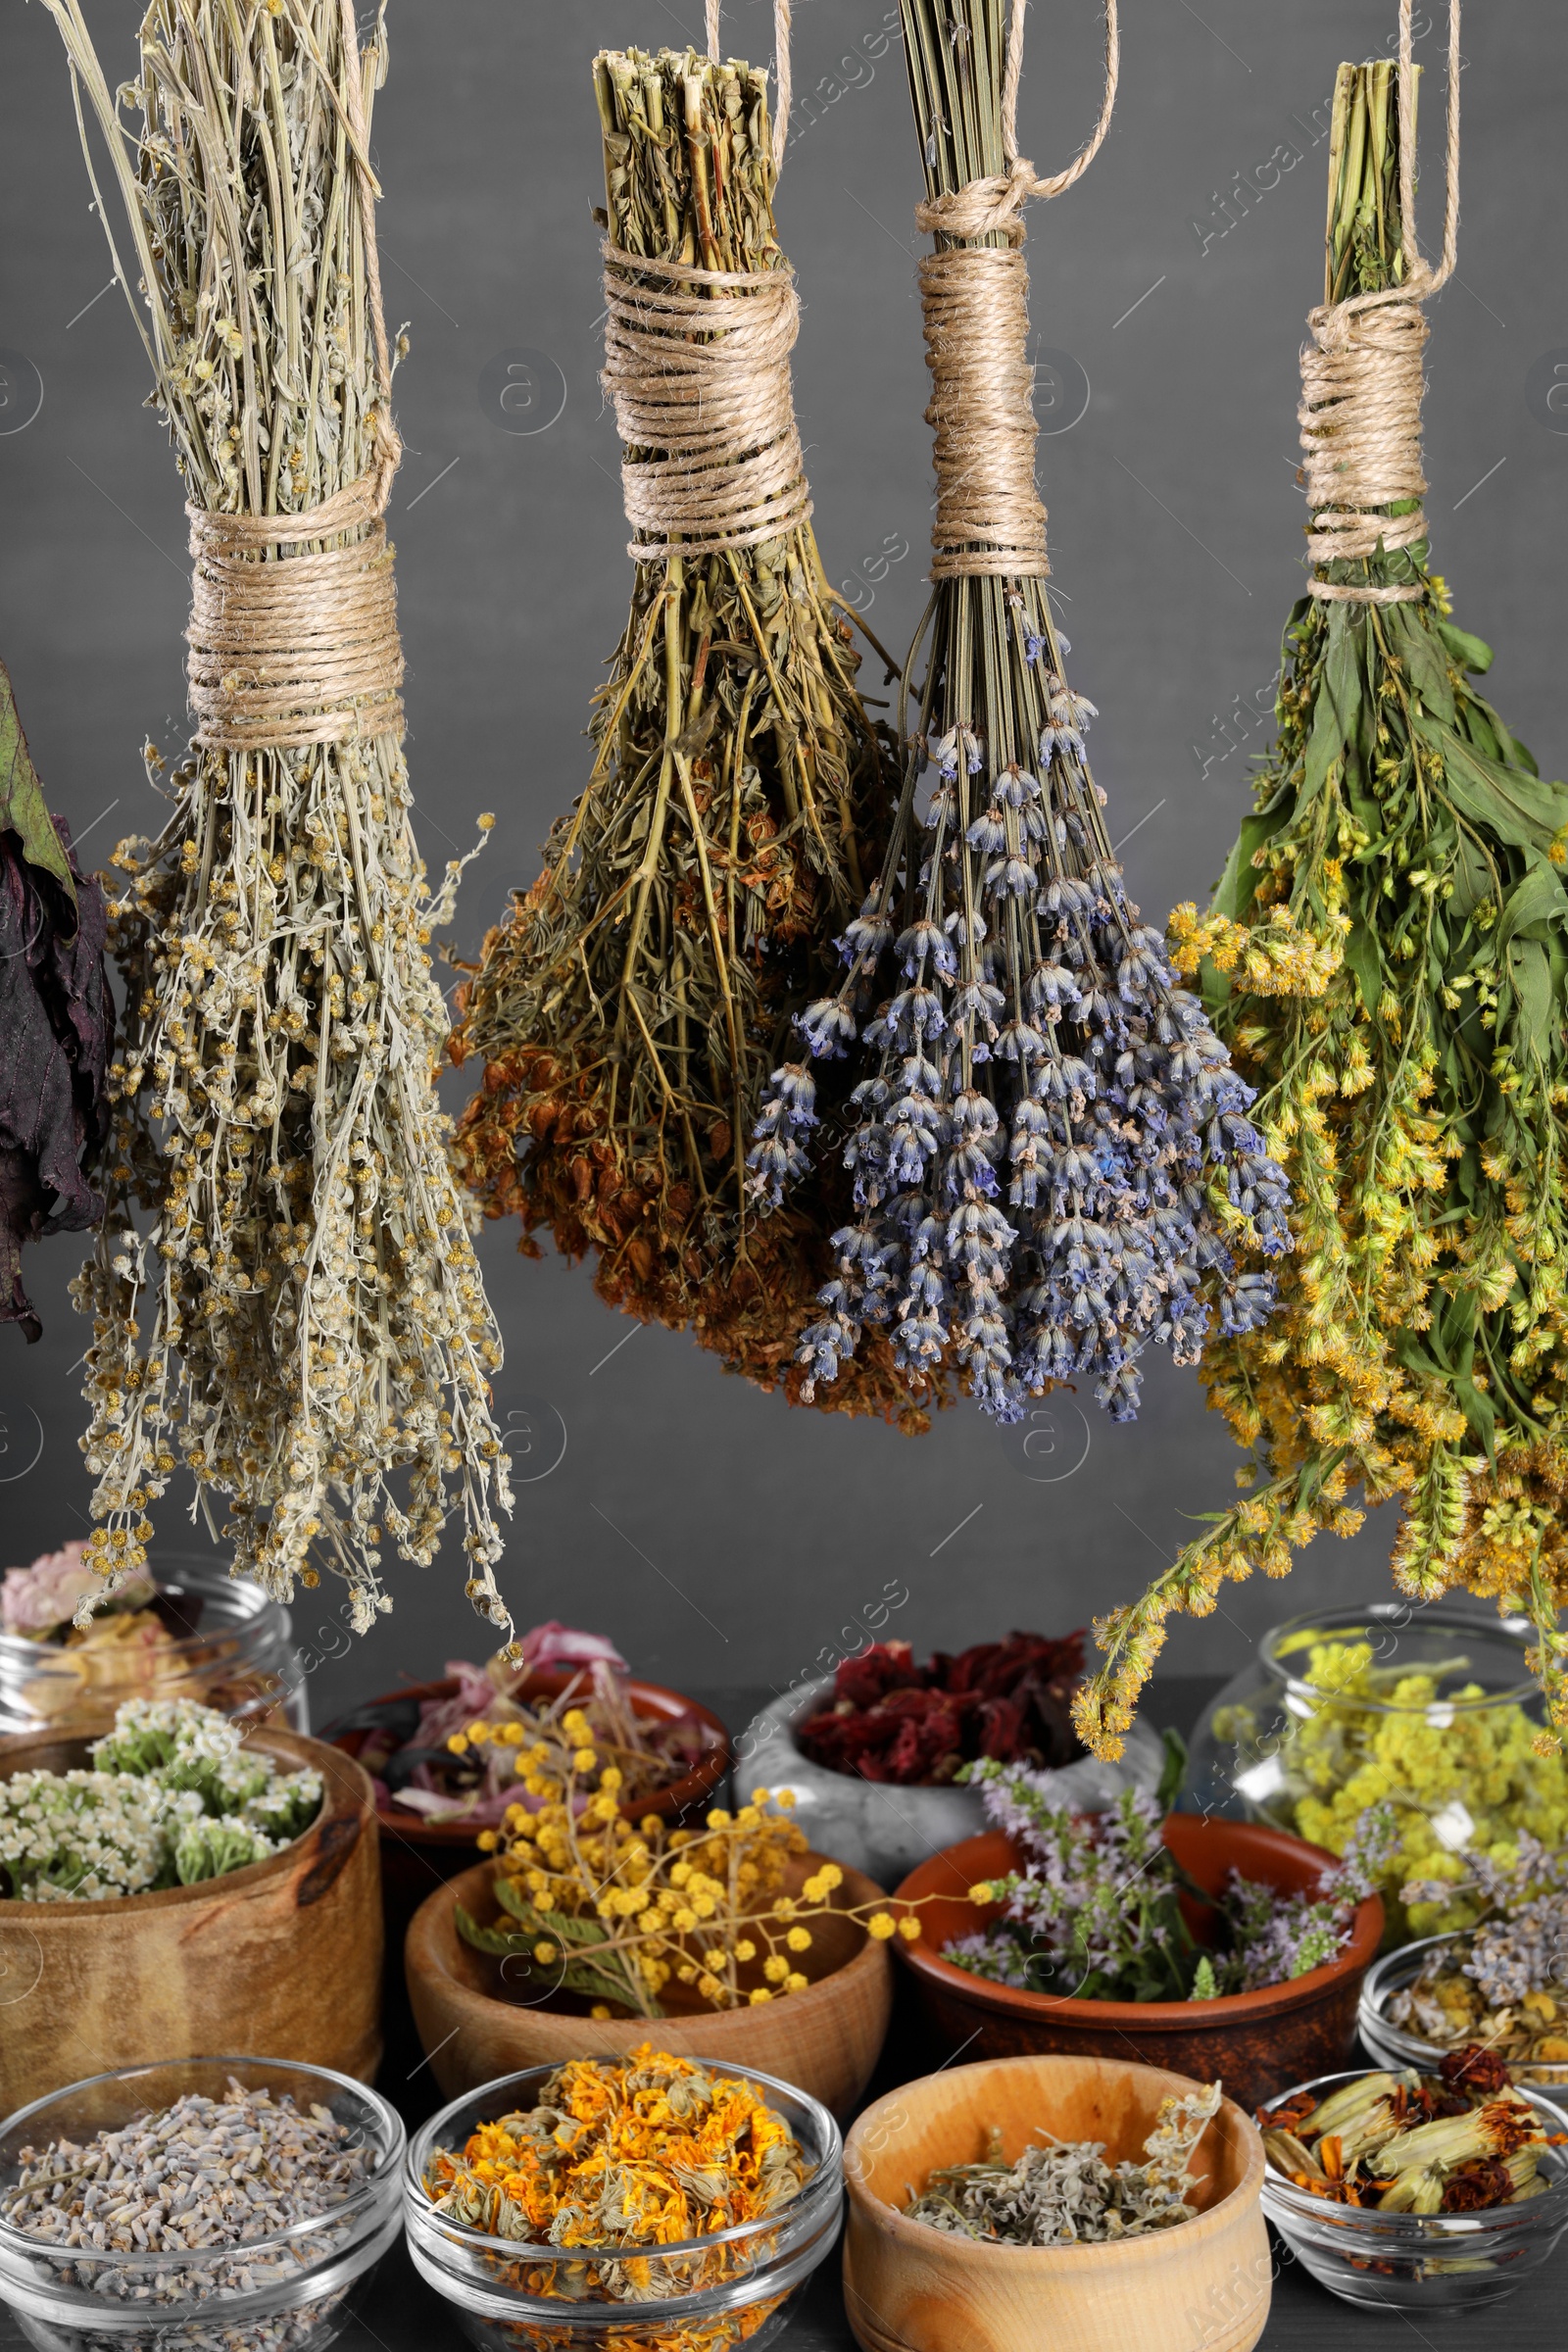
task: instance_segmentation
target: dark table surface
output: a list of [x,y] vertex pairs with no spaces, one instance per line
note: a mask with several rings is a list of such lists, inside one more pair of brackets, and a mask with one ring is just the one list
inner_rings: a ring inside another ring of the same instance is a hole
[[[1300,2269],[1285,2246],[1271,2233],[1275,2262],[1270,2315],[1259,2343],[1259,2352],[1473,2352],[1476,2346],[1507,2346],[1507,2352],[1563,2352],[1568,2342],[1568,2246],[1505,2302],[1465,2316],[1366,2312],[1332,2296]],[[386,2257],[337,2341],[342,2352],[442,2352],[463,2342],[452,2308],[418,2277],[401,2244]],[[377,2085],[414,2128],[442,2102],[424,2062],[405,2003],[392,2002],[386,2021],[387,2051]],[[836,2254],[815,2275],[778,2344],[780,2352],[857,2352],[845,2313]],[[1206,1679],[1163,1678],[1153,1684],[1145,1710],[1157,1729],[1170,1725],[1187,1734],[1220,1683]],[[896,2012],[888,2046],[866,2097],[870,2099],[923,2070]],[[766,1690],[734,1689],[692,1692],[738,1732],[773,1694]],[[0,2306],[0,2352],[19,2352],[24,2339],[13,2313]],[[1203,2352],[1182,2344],[1175,2313],[1169,2344],[1106,2347],[1106,2352]],[[1050,2352],[1050,2347],[1020,2344],[1017,2352]]]

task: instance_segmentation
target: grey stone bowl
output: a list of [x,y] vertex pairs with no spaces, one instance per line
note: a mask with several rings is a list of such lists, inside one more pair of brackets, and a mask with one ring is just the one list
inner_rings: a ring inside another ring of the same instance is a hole
[[[965,1787],[882,1785],[827,1769],[808,1759],[796,1743],[795,1729],[831,1701],[835,1679],[830,1675],[796,1686],[755,1716],[736,1741],[735,1788],[742,1802],[755,1787],[795,1792],[795,1815],[813,1849],[861,1871],[889,1891],[930,1855],[988,1827],[980,1793]],[[1154,1793],[1164,1765],[1164,1746],[1157,1735],[1140,1720],[1127,1735],[1123,1758],[1111,1765],[1088,1756],[1048,1776],[1060,1798],[1082,1812],[1102,1810],[1129,1785]]]

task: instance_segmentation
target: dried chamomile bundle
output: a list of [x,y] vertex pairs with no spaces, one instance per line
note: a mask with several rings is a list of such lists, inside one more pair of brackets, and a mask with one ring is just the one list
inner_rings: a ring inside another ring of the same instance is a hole
[[[1157,1339],[1183,1363],[1197,1360],[1215,1309],[1225,1330],[1260,1326],[1273,1298],[1269,1276],[1238,1270],[1236,1245],[1285,1248],[1284,1182],[1246,1115],[1251,1100],[1195,998],[1174,980],[1158,934],[1141,923],[1113,855],[1083,742],[1095,707],[1070,688],[1047,591],[1046,514],[1036,491],[1022,204],[1073,183],[1108,125],[1117,71],[1116,8],[1109,0],[1105,104],[1095,139],[1068,171],[1046,182],[1018,156],[1014,122],[1024,8],[1013,0],[1005,54],[996,0],[904,0],[905,40],[929,193],[915,220],[938,243],[920,266],[937,478],[932,599],[922,625],[927,664],[898,818],[880,878],[845,934],[843,982],[799,1024],[818,1059],[858,1050],[847,1147],[858,1213],[835,1237],[839,1268],[801,1348],[811,1386],[838,1381],[872,1330],[890,1334],[898,1367],[934,1385],[959,1373],[980,1404],[1005,1422],[1056,1383],[1086,1376],[1114,1420],[1135,1417],[1143,1349]],[[815,1081],[805,1059],[777,1071],[751,1158],[759,1191],[776,1200],[808,1162],[804,1138],[817,1120]],[[922,821],[915,821],[916,782],[928,764],[938,778]]]
[[[864,843],[886,794],[877,737],[858,695],[847,610],[827,584],[816,549],[789,376],[799,305],[770,209],[781,144],[770,127],[764,71],[671,50],[601,54],[594,70],[606,164],[606,387],[624,442],[623,482],[635,570],[629,619],[593,710],[594,761],[585,790],[546,843],[544,870],[490,936],[463,1002],[454,1054],[483,1059],[483,1085],[459,1125],[459,1162],[489,1216],[519,1215],[527,1253],[543,1229],[568,1257],[593,1254],[599,1295],[627,1313],[683,1328],[761,1386],[802,1380],[791,1363],[846,1202],[804,1197],[787,1217],[759,1223],[745,1193],[746,1145],[790,1014],[820,985],[812,946],[841,929],[863,891]],[[884,1352],[870,1356],[833,1405],[923,1421]]]
[[[1281,1314],[1267,1331],[1226,1330],[1203,1356],[1204,1384],[1252,1458],[1245,1498],[1214,1520],[1147,1595],[1099,1629],[1108,1663],[1076,1700],[1081,1736],[1111,1752],[1176,1608],[1206,1614],[1225,1579],[1289,1571],[1292,1551],[1325,1529],[1346,1536],[1361,1523],[1349,1495],[1401,1500],[1395,1582],[1419,1600],[1457,1585],[1535,1621],[1534,1664],[1557,1733],[1568,1725],[1568,1641],[1557,1622],[1568,1589],[1568,1303],[1562,1106],[1568,1102],[1568,788],[1540,780],[1531,757],[1472,683],[1491,652],[1452,623],[1446,585],[1429,567],[1420,427],[1426,298],[1452,269],[1458,188],[1450,181],[1444,265],[1434,273],[1417,256],[1411,225],[1415,89],[1405,5],[1403,63],[1341,67],[1332,124],[1326,303],[1311,316],[1300,410],[1313,578],[1286,630],[1277,740],[1209,915],[1177,909],[1175,962],[1211,984],[1217,1031],[1261,1092],[1258,1123],[1293,1184],[1295,1251],[1280,1272]],[[1457,104],[1457,8],[1451,23],[1450,106]]]
[[46,0],[66,42],[77,104],[96,118],[127,218],[132,261],[115,267],[131,302],[186,487],[195,568],[189,678],[197,733],[172,778],[172,810],[159,838],[122,843],[111,936],[126,990],[104,1235],[75,1294],[94,1323],[85,1454],[97,1478],[91,1558],[111,1587],[144,1563],[149,1508],[183,1456],[203,1505],[226,1497],[235,1567],[282,1598],[325,1563],[348,1581],[360,1629],[388,1604],[378,1575],[386,1536],[406,1558],[427,1563],[461,1498],[472,1601],[496,1625],[511,1624],[492,1578],[510,1489],[489,1402],[501,1352],[454,1176],[434,1083],[448,1025],[426,950],[457,878],[432,902],[412,829],[391,551],[382,518],[399,453],[375,248],[368,109],[387,63],[381,23],[362,61],[350,0],[299,0],[238,12],[211,0],[155,0],[141,25],[139,78],[111,96],[77,0]]
[[105,969],[106,910],[99,882],[80,873],[64,819],[50,813],[28,753],[6,668],[0,663],[0,1323],[18,1323],[29,1343],[41,1337],[41,1325],[24,1287],[20,1257],[23,1244],[53,1232],[90,1229],[104,1210],[91,1177],[110,1126],[105,1078],[114,1032],[114,1007]]

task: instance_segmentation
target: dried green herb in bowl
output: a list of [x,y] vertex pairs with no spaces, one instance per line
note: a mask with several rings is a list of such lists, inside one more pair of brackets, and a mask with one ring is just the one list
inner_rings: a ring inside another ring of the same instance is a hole
[[1000,2132],[992,2132],[990,2152],[984,2161],[935,2170],[903,2210],[906,2219],[983,2242],[1035,2247],[1107,2242],[1170,2228],[1195,2218],[1197,2208],[1186,2200],[1193,2183],[1190,2168],[1193,2152],[1222,2100],[1220,2083],[1162,2100],[1156,2125],[1144,2143],[1143,2162],[1127,2159],[1108,2165],[1102,2142],[1065,2142],[1044,2130],[1013,2165],[1006,2164]]

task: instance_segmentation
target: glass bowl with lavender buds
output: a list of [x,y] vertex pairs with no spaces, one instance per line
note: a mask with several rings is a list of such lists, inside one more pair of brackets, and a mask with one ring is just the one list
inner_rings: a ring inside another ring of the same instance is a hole
[[353,2300],[401,2230],[402,2123],[385,2099],[344,2074],[284,2060],[216,2056],[164,2062],[98,2075],[30,2104],[0,2127],[0,2296],[39,2352],[319,2352],[343,2327]]
[[1432,2074],[1412,2068],[1325,2076],[1299,2085],[1258,2113],[1266,2160],[1262,2209],[1304,2267],[1337,2296],[1363,2306],[1413,2313],[1483,2306],[1510,2295],[1550,2257],[1568,2227],[1568,2118],[1540,2087],[1511,2082],[1505,2062],[1477,2045],[1449,2053]]

